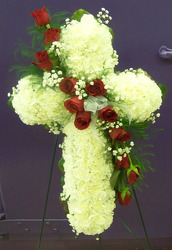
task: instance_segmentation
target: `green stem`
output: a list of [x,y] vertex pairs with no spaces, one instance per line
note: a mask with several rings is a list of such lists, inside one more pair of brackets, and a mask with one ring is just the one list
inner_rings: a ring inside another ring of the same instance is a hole
[[40,250],[42,238],[43,231],[44,227],[44,223],[46,214],[47,207],[49,194],[51,184],[53,169],[55,157],[57,145],[58,137],[58,135],[56,135],[55,140],[54,148],[53,153],[51,165],[50,171],[48,184],[46,196],[44,208],[42,220],[40,232],[39,239],[38,243],[37,250]]
[[149,239],[145,225],[142,214],[139,203],[137,197],[134,187],[133,186],[133,191],[136,202],[138,209],[142,224],[144,231],[147,241],[149,248],[149,250],[151,250],[151,247]]
[[123,168],[121,171],[121,181],[122,189],[125,189],[126,188],[125,177],[125,171]]

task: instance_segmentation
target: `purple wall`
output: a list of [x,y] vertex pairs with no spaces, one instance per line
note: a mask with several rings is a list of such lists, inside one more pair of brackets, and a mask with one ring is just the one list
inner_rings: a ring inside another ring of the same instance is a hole
[[[86,0],[45,1],[39,0],[35,1],[11,0],[1,0],[0,28],[1,64],[0,70],[1,94],[0,102],[1,116],[0,178],[6,207],[7,218],[40,218],[42,215],[42,208],[44,203],[47,184],[54,141],[55,137],[42,128],[38,126],[33,127],[24,125],[19,119],[17,115],[7,106],[7,94],[17,82],[17,78],[14,72],[8,72],[10,66],[17,63],[14,56],[14,52],[16,48],[16,41],[20,38],[26,41],[31,38],[27,35],[27,26],[33,25],[33,20],[29,13],[40,8],[44,5],[49,8],[51,12],[67,10],[73,12],[77,9],[81,8],[85,9],[95,15],[102,6],[109,10],[113,18],[110,24],[115,33],[114,46],[119,55],[119,64],[117,69],[122,71],[127,68],[142,68],[148,72],[154,80],[165,85],[168,89],[168,93],[161,109],[161,116],[155,125],[157,127],[164,128],[164,132],[159,132],[156,138],[152,139],[156,156],[152,161],[153,166],[157,172],[147,174],[145,180],[149,187],[138,193],[139,198],[148,232],[151,238],[166,237],[172,237],[172,221],[171,214],[172,208],[171,189],[171,178],[172,174],[171,161],[172,146],[171,139],[171,116],[172,112],[171,108],[172,72],[172,61],[165,61],[160,59],[157,54],[158,49],[162,45],[172,48],[172,30],[171,26],[172,22],[172,0],[146,0],[142,1],[134,0]],[[64,214],[59,204],[58,197],[61,190],[60,185],[60,173],[55,165],[47,214],[47,218],[64,218]],[[138,237],[145,237],[143,232],[134,199],[129,207],[122,207],[118,204],[117,212],[127,223],[131,228],[135,230]],[[112,227],[102,235],[106,238],[128,238],[132,237],[115,218]],[[60,157],[61,151],[58,149],[56,160]]]

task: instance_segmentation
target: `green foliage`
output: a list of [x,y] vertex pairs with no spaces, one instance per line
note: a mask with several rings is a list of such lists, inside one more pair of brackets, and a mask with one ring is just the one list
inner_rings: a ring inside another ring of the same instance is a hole
[[164,100],[167,93],[167,88],[163,85],[159,83],[156,83],[161,90],[162,94],[162,99]]
[[151,163],[148,159],[149,156],[153,157],[155,155],[149,150],[154,146],[150,144],[146,145],[140,145],[142,144],[135,146],[132,150],[130,154],[130,155],[132,159],[133,164],[135,165],[139,165],[139,168],[144,172],[146,172],[150,170],[150,171],[154,171],[154,168],[152,168]]
[[64,175],[63,175],[60,180],[61,182],[61,186],[63,187],[65,183],[64,179]]
[[49,130],[50,129],[48,125],[47,124],[43,126],[45,128],[43,129]]
[[110,32],[112,36],[112,41],[114,37],[114,32],[112,28],[108,27],[109,28],[109,32]]
[[11,96],[8,101],[7,103],[10,108],[14,111],[16,110],[14,109],[12,104],[13,98],[13,96]]
[[116,172],[115,170],[111,177],[110,181],[112,189],[113,188],[115,188],[117,183],[117,182],[120,172],[118,169]]
[[124,129],[130,132],[133,139],[141,139],[145,140],[148,139],[149,135],[147,131],[149,127],[149,122],[147,121],[141,123],[137,123],[133,121],[129,125],[128,120],[124,119],[123,121],[124,127]]
[[71,19],[73,20],[80,21],[83,15],[86,14],[91,14],[83,9],[78,9],[80,10],[75,11],[72,16]]
[[28,46],[25,42],[20,39],[19,39],[17,43],[17,49],[15,50],[15,54],[16,60],[19,53],[21,56],[29,59],[34,57],[35,55],[35,50],[31,47],[33,46]]
[[66,11],[61,11],[63,12],[57,12],[52,15],[51,14],[51,19],[50,23],[51,27],[56,28],[60,28],[63,24],[63,23],[68,16],[69,18],[69,15],[70,13]]
[[58,166],[62,173],[64,174],[64,162],[65,162],[63,157],[61,157],[61,158],[58,162]]
[[136,183],[133,184],[133,186],[137,188],[137,189],[141,191],[141,186],[143,186],[143,185],[147,187],[148,185],[143,181],[144,177],[144,173],[149,171],[153,172],[156,170],[152,167],[151,162],[149,159],[150,155],[152,157],[155,155],[150,151],[153,146],[154,145],[149,144],[147,145],[136,145],[132,150],[130,154],[131,160],[132,158],[133,165],[138,165],[139,169],[140,169],[139,173],[139,177]]
[[[22,57],[22,58],[26,58],[29,59],[29,63],[30,63],[35,60],[34,59],[35,54],[39,51],[47,50],[49,48],[44,45],[45,36],[44,35],[45,31],[46,33],[47,28],[43,26],[43,27],[38,26],[34,24],[33,26],[28,27],[28,33],[33,36],[32,37],[31,44],[29,45],[20,39],[17,44],[18,47],[15,53],[15,56],[17,56],[19,52]],[[16,65],[11,67],[10,71],[12,70],[16,70],[17,72],[17,76],[22,77],[27,76],[25,75],[35,74],[39,76],[43,76],[43,72],[39,67],[32,65],[28,66],[24,66]],[[66,17],[69,13],[65,11],[57,13],[56,13],[51,16],[51,27],[55,28],[59,28],[63,24],[62,23],[66,18]]]
[[12,66],[9,71],[17,70],[15,71],[17,71],[17,75],[18,79],[20,77],[22,78],[28,75],[34,75],[42,77],[43,75],[43,71],[38,67],[32,64],[28,66],[16,65]]

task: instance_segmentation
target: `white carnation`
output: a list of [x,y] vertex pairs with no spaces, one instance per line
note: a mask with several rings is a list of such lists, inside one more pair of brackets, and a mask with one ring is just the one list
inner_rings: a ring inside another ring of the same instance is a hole
[[[72,121],[64,128],[64,132],[66,135],[63,146],[64,146],[63,155],[65,161],[64,165],[65,177],[65,184],[63,188],[62,196],[64,196],[68,203],[69,213],[67,216],[71,225],[78,234],[83,232],[85,234],[90,235],[99,234],[101,233],[110,226],[113,220],[113,211],[115,207],[115,191],[111,189],[110,180],[113,170],[112,158],[111,154],[104,154],[105,149],[100,142],[104,143],[108,148],[108,144],[106,138],[100,134],[95,136],[95,131],[92,130],[91,126],[84,130],[78,130],[74,125]],[[97,136],[100,138],[97,140]]]
[[30,125],[38,124],[39,125],[45,125],[45,124],[49,125],[56,122],[62,125],[62,126],[66,124],[71,116],[69,112],[65,109],[64,104],[64,100],[66,99],[66,95],[61,91],[57,88],[41,87],[42,79],[43,78],[30,75],[21,79],[18,83],[17,87],[13,89],[13,99],[12,104],[16,112],[24,123]]
[[63,28],[60,37],[60,52],[59,56],[63,66],[67,69],[68,76],[73,76],[74,74],[77,78],[81,78],[84,75],[88,76],[93,79],[101,76],[104,70],[114,71],[114,66],[118,64],[118,58],[116,54],[113,50],[112,43],[112,36],[107,26],[103,24],[97,22],[93,15],[86,14],[81,18],[80,22],[73,20],[67,27]]
[[[159,109],[162,103],[162,94],[160,89],[154,81],[148,77],[144,71],[140,70],[140,73],[130,72],[124,72],[117,74],[111,74],[104,79],[104,82],[110,86],[111,90],[110,96],[109,96],[112,101],[117,102],[123,104],[129,112],[133,121],[139,122],[143,122],[148,119],[149,119],[152,113]],[[124,116],[124,112],[119,112],[118,115]],[[119,106],[116,106],[117,110],[119,109]],[[114,107],[115,109],[115,104]]]

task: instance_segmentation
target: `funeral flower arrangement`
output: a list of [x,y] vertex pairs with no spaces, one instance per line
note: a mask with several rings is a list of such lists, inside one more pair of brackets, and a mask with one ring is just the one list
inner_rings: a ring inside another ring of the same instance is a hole
[[[71,18],[65,18],[65,24],[60,25],[60,21],[64,18],[64,13],[55,13],[51,18],[45,7],[30,14],[36,19],[36,24],[29,29],[34,38],[42,47],[42,51],[34,51],[35,57],[30,66],[18,68],[23,73],[17,85],[9,96],[9,104],[15,111],[26,125],[43,125],[56,135],[63,131],[65,135],[62,146],[62,157],[59,162],[59,166],[63,174],[62,182],[63,190],[60,196],[62,203],[66,202],[68,208],[67,217],[76,234],[82,233],[90,235],[100,234],[110,226],[113,220],[113,214],[118,200],[121,205],[128,205],[132,196],[131,187],[142,181],[144,172],[151,169],[150,162],[136,151],[142,147],[135,141],[149,137],[146,131],[150,124],[155,122],[155,118],[160,114],[155,112],[160,108],[165,94],[165,87],[157,83],[142,69],[135,70],[131,68],[122,72],[113,70],[118,63],[118,56],[112,45],[114,33],[107,25],[112,18],[103,7],[96,17],[82,9],[76,11]],[[32,49],[36,48],[35,44]]]

